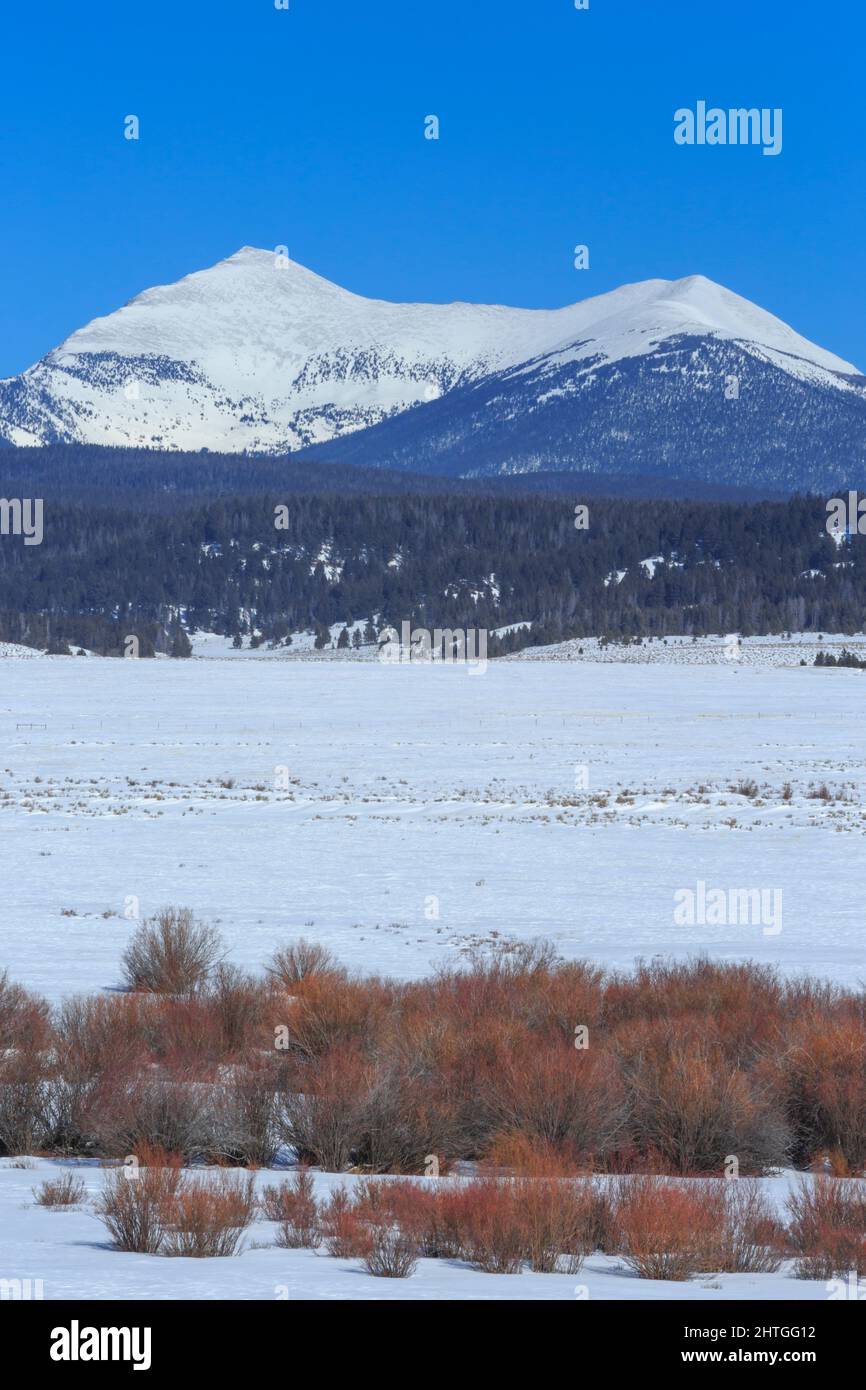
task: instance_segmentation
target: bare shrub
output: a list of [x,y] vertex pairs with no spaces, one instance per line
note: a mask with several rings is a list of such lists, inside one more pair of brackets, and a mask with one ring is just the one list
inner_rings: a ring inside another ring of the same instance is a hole
[[595,1226],[597,1212],[592,1182],[531,1178],[515,1179],[513,1192],[524,1234],[524,1248],[531,1271],[538,1273],[579,1273],[585,1258],[594,1248]]
[[168,1070],[203,1076],[211,1074],[223,1061],[231,1060],[224,1046],[219,1022],[204,990],[192,994],[178,995],[171,994],[127,996],[139,1000],[143,1040],[147,1050],[147,1060],[158,1061]]
[[132,990],[179,995],[188,995],[203,987],[224,949],[221,936],[215,928],[197,921],[190,909],[166,908],[140,925],[122,957],[122,967],[127,987]]
[[364,1072],[365,1085],[359,1089],[355,1139],[352,1150],[355,1163],[371,1173],[416,1174],[424,1171],[427,1157],[431,1153],[441,1156],[442,1171],[447,1166],[450,1155],[460,1143],[459,1128],[455,1119],[455,1109],[437,1074],[401,1040],[396,1040],[386,1056],[368,1065]]
[[842,1005],[821,998],[806,1001],[809,1014],[789,1028],[787,1046],[764,1063],[785,1101],[797,1141],[795,1156],[804,1165],[820,1150],[838,1151],[851,1171],[862,1171],[866,1162],[866,1019]]
[[371,1180],[356,1186],[356,1201],[369,1211],[374,1223],[384,1217],[398,1224],[403,1232],[410,1237],[420,1257],[435,1258],[454,1256],[459,1252],[459,1243],[450,1237],[443,1221],[440,1184],[437,1179],[431,1182],[404,1180],[375,1183]]
[[53,1070],[51,1055],[51,1020],[48,1005],[10,981],[4,970],[0,975],[0,1156],[39,1152],[49,1146],[52,1136],[51,1094]]
[[84,1201],[86,1194],[86,1186],[83,1180],[77,1177],[71,1172],[67,1172],[57,1179],[48,1179],[32,1190],[37,1205],[52,1208],[60,1208],[76,1206]]
[[63,1061],[64,1074],[70,1079],[92,1079],[107,1069],[122,1070],[142,1055],[146,1046],[146,1026],[144,1001],[138,997],[123,995],[79,995],[68,996],[60,1007],[57,1023],[57,1042]]
[[736,1153],[744,1170],[759,1173],[788,1159],[790,1134],[775,1097],[746,1070],[729,1064],[722,1046],[699,1035],[707,1025],[687,1023],[676,1028],[664,1023],[641,1024],[618,1037],[631,1104],[630,1124],[639,1153],[658,1156],[665,1168],[683,1174],[708,1174],[721,1171],[728,1154]]
[[397,1225],[383,1224],[373,1228],[371,1235],[371,1243],[364,1257],[364,1265],[368,1272],[376,1277],[399,1278],[408,1278],[417,1270],[418,1252],[413,1238]]
[[48,1145],[52,1135],[51,1109],[52,1087],[52,1069],[49,1062],[42,1054],[14,1050],[0,1059],[0,1156],[10,1156],[43,1152]]
[[209,981],[206,1002],[217,1024],[221,1057],[244,1054],[246,1050],[255,1045],[262,1028],[265,1009],[266,994],[263,986],[250,975],[233,965],[221,961],[212,970]]
[[776,1215],[775,1207],[755,1178],[740,1178],[735,1180],[721,1180],[724,1206],[724,1218],[721,1235],[720,1271],[734,1273],[772,1273],[778,1270],[783,1260],[785,1232]]
[[808,799],[814,799],[829,802],[833,800],[833,794],[826,783],[823,783],[819,786],[811,785],[806,794]]
[[144,1001],[141,996],[119,995],[106,997],[76,995],[65,1000],[59,1010],[56,1026],[56,1054],[58,1059],[52,1084],[51,1099],[53,1134],[52,1147],[66,1153],[90,1153],[97,1143],[91,1123],[94,1100],[101,1088],[104,1094],[110,1089],[109,1077],[121,1077],[148,1057]]
[[319,1058],[336,1048],[349,1049],[369,1044],[371,1040],[383,1041],[399,995],[398,988],[374,977],[362,980],[350,980],[341,975],[313,974],[293,987],[290,997],[276,998],[285,1008],[285,1014],[275,1020],[288,1026],[292,1051],[309,1058]]
[[228,1257],[237,1253],[243,1232],[252,1222],[255,1211],[254,1180],[252,1176],[221,1170],[215,1175],[187,1176],[172,1195],[165,1212],[165,1228],[162,1251],[166,1256],[209,1257]]
[[794,1272],[800,1278],[828,1280],[855,1270],[860,1277],[866,1275],[866,1184],[853,1180],[818,1176],[813,1179],[802,1179],[796,1190],[789,1195],[786,1204],[791,1220],[788,1233],[791,1246],[798,1257]]
[[[139,929],[129,948],[130,981],[141,991],[114,998],[71,999],[52,1017],[41,1004],[0,976],[0,1154],[40,1152],[122,1155],[152,1142],[192,1158],[252,1166],[272,1163],[278,1141],[295,1147],[299,1161],[338,1171],[420,1175],[434,1153],[444,1174],[459,1160],[489,1161],[509,1175],[557,1178],[595,1171],[716,1176],[734,1152],[745,1175],[826,1152],[838,1174],[861,1172],[866,1164],[866,1007],[861,996],[810,979],[784,983],[767,967],[700,961],[639,965],[633,974],[608,976],[588,965],[560,962],[545,943],[506,948],[414,984],[346,975],[315,942],[289,947],[265,984],[215,960],[218,937],[186,913],[168,909]],[[574,1047],[577,1022],[590,1028],[591,1048]],[[601,1246],[613,1238],[607,1228],[596,1234]]]
[[10,981],[6,970],[0,972],[0,1053],[18,1048],[31,1053],[45,1047],[50,1033],[50,1013],[47,1003],[28,992],[22,987]]
[[266,1167],[272,1165],[279,1147],[276,1117],[275,1079],[271,1065],[261,1063],[251,1066],[237,1067],[210,1091],[207,1127],[209,1131],[207,1157],[245,1167]]
[[321,944],[299,938],[298,940],[275,951],[267,968],[269,973],[289,992],[297,985],[317,975],[343,976],[345,972],[330,951]]
[[525,981],[539,977],[547,979],[560,963],[561,958],[555,945],[549,938],[539,938],[532,941],[504,941],[472,948],[468,955],[467,962],[472,973],[485,976],[492,981]]
[[169,1210],[182,1178],[179,1161],[156,1151],[141,1156],[144,1160],[137,1169],[118,1168],[107,1173],[102,1192],[94,1203],[97,1216],[104,1222],[118,1250],[152,1254],[158,1252],[163,1242]]
[[602,1155],[610,1151],[625,1122],[626,1100],[616,1065],[612,1057],[595,1050],[578,1051],[566,1045],[540,1046],[530,1037],[511,1042],[484,1083],[481,1096],[497,1130],[523,1131],[533,1140],[555,1146],[566,1146],[574,1152]]
[[370,1085],[370,1067],[355,1048],[335,1048],[322,1057],[307,1062],[297,1074],[289,1079],[279,1097],[277,1118],[282,1139],[294,1148],[301,1162],[309,1162],[327,1171],[341,1172],[346,1170],[362,1129],[363,1102]]
[[289,1181],[279,1186],[266,1186],[259,1200],[259,1206],[266,1219],[279,1223],[279,1229],[275,1243],[282,1248],[318,1248],[322,1240],[312,1174],[308,1168],[302,1167],[293,1174]]
[[155,1147],[189,1160],[207,1153],[212,1147],[211,1109],[212,1099],[209,1088],[187,1078],[152,1068],[119,1075],[105,1073],[94,1091],[88,1107],[87,1122],[103,1153],[114,1156],[136,1153]]
[[[463,1257],[484,1272],[517,1274],[526,1262],[537,1272],[579,1272],[586,1254],[597,1245],[598,1201],[592,1181],[540,1178],[500,1178],[489,1175],[465,1183],[365,1180],[357,1184],[350,1198],[343,1188],[337,1191],[321,1215],[329,1251],[346,1256],[369,1253],[374,1263],[410,1269],[417,1258]],[[268,1208],[275,1215],[279,1209],[276,1194]]]

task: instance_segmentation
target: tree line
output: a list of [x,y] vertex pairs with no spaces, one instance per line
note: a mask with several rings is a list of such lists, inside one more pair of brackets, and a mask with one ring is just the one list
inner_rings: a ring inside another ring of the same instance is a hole
[[190,631],[214,631],[245,643],[283,644],[293,631],[315,631],[323,644],[328,628],[362,623],[364,641],[386,625],[497,630],[512,624],[532,624],[489,641],[490,655],[571,638],[598,636],[612,640],[740,632],[743,636],[798,631],[853,633],[863,629],[866,610],[866,548],[858,536],[837,547],[826,531],[826,501],[812,497],[753,502],[592,497],[586,530],[574,525],[580,485],[575,479],[573,497],[419,492],[368,495],[316,490],[215,498],[177,496],[173,511],[151,510],[123,500],[103,504],[45,497],[44,542],[29,547],[17,536],[0,536],[0,639],[54,651],[82,648],[121,656],[127,635],[137,635],[142,654],[186,655]]

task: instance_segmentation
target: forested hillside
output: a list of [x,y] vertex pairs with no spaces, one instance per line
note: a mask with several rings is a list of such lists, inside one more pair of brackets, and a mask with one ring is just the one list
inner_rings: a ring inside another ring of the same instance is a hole
[[[421,626],[502,628],[532,622],[529,630],[491,639],[491,655],[570,637],[806,631],[856,632],[866,621],[866,549],[860,537],[837,546],[827,534],[825,499],[727,503],[590,497],[575,486],[569,497],[407,488],[371,494],[333,486],[324,493],[313,474],[280,487],[268,473],[253,496],[213,497],[160,492],[155,510],[132,492],[100,499],[91,477],[78,501],[71,480],[56,499],[45,488],[43,544],[27,546],[15,535],[0,536],[0,639],[58,651],[72,645],[120,656],[125,635],[138,634],[143,652],[188,650],[183,631],[205,630],[281,644],[291,632],[361,621],[372,631],[407,620]],[[587,529],[575,529],[575,508],[587,499]],[[4,479],[3,496],[16,495]]]

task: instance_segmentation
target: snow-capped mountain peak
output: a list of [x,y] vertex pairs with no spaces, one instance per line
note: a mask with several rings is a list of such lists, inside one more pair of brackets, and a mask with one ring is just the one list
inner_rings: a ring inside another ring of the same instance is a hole
[[[277,252],[245,246],[213,266],[140,293],[114,313],[92,320],[22,375],[0,382],[0,437],[19,445],[59,440],[193,450],[283,452],[335,440],[396,419],[417,405],[443,404],[499,378],[535,383],[521,409],[534,414],[549,396],[585,392],[600,371],[667,354],[679,343],[703,344],[703,351],[735,353],[795,381],[837,392],[859,391],[856,367],[808,341],[770,313],[701,275],[638,282],[558,309],[529,310],[498,305],[398,303],[358,296]],[[499,466],[533,467],[519,452]]]

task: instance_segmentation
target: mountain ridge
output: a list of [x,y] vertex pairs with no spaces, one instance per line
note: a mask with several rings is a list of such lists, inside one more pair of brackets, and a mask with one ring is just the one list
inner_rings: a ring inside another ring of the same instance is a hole
[[[25,372],[0,382],[0,436],[10,444],[71,443],[266,454],[308,451],[376,466],[461,474],[558,469],[671,473],[708,478],[720,467],[733,484],[753,484],[767,466],[781,485],[821,486],[823,465],[866,467],[866,380],[854,365],[806,339],[771,313],[701,275],[636,282],[556,309],[523,309],[499,305],[394,303],[355,294],[274,252],[245,246],[215,265],[141,292],[114,313],[92,319]],[[722,385],[733,378],[747,389],[726,401]],[[749,466],[749,441],[758,438],[760,458]],[[760,442],[771,422],[775,417],[776,441]],[[666,432],[662,411],[673,411]]]

